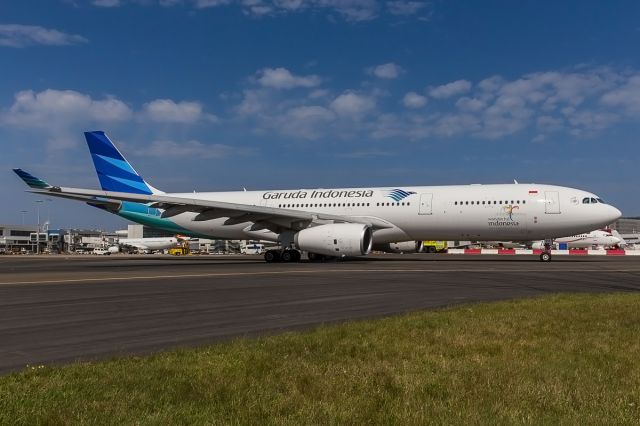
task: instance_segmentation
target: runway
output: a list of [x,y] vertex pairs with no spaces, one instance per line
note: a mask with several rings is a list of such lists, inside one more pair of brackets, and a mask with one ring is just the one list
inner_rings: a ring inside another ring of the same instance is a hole
[[177,258],[165,256],[130,256],[93,257],[75,256],[28,257],[12,256],[0,257],[0,373],[16,370],[27,365],[97,359],[123,354],[139,354],[179,347],[207,344],[237,336],[264,334],[346,320],[377,317],[462,303],[527,297],[556,292],[608,292],[640,290],[640,257],[557,257],[550,263],[539,262],[535,256],[469,256],[416,254],[412,255],[379,255],[351,261],[327,263],[265,264],[258,256],[210,256]]

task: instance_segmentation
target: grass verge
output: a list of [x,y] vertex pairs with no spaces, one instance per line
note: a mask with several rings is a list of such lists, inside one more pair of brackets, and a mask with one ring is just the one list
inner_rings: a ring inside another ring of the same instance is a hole
[[637,424],[640,420],[640,294],[616,294],[612,295],[563,295],[524,300],[465,306],[443,310],[414,313],[398,317],[322,327],[312,331],[236,341],[198,349],[181,350],[144,357],[131,357],[93,363],[79,363],[57,368],[37,366],[0,379],[0,424],[293,424],[489,424]]

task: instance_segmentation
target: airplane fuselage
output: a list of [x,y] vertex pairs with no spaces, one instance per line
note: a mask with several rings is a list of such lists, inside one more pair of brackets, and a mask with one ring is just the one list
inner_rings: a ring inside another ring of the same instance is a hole
[[[599,199],[594,194],[567,187],[537,184],[493,184],[485,185],[430,186],[412,187],[279,190],[259,191],[186,193],[174,193],[165,195],[189,199],[198,199],[338,215],[355,218],[371,218],[388,226],[374,230],[374,243],[430,239],[453,240],[502,240],[523,241],[570,236],[607,225],[619,217],[619,210],[603,202],[583,203],[584,199]],[[134,221],[196,236],[207,236],[213,238],[240,239],[258,238],[277,241],[277,235],[266,231],[249,230],[256,221],[255,216],[245,222],[228,216],[207,219],[202,213],[186,212],[164,218],[162,210],[125,202],[118,214]]]

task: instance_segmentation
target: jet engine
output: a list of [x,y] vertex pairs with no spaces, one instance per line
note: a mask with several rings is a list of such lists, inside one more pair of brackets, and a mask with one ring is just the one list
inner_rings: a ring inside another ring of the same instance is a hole
[[544,249],[544,246],[545,242],[543,241],[534,241],[533,243],[532,241],[531,247],[532,249],[537,250]]
[[358,256],[368,254],[371,250],[373,238],[371,228],[365,224],[343,223],[333,224],[321,225],[299,231],[294,237],[295,244],[298,249],[312,253],[330,256]]
[[423,246],[421,241],[405,241],[401,242],[382,244],[377,244],[373,246],[373,250],[382,251],[386,253],[419,253],[423,252]]

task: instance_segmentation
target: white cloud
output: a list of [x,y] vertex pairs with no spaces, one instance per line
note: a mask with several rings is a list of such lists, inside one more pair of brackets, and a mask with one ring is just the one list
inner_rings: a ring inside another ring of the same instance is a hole
[[366,113],[374,109],[376,105],[375,99],[369,96],[357,94],[356,92],[347,91],[337,97],[331,102],[330,106],[339,116],[358,116]]
[[310,0],[311,3],[315,3],[317,8],[327,8],[343,17],[345,20],[354,22],[371,20],[377,17],[379,12],[380,6],[377,0]]
[[[241,8],[245,15],[255,17],[274,16],[305,11],[321,11],[332,15],[336,15],[349,22],[357,22],[375,19],[383,9],[380,0],[161,0],[157,1],[139,0],[128,0],[132,3],[149,5],[156,4],[166,7],[174,6],[185,3],[190,4],[197,9],[211,8],[234,5]],[[422,8],[419,1],[407,1],[402,0],[389,2],[386,9],[390,14],[407,16],[414,14]],[[104,7],[113,7],[121,5],[125,0],[92,0],[93,5]]]
[[308,96],[311,99],[315,99],[324,98],[328,96],[329,96],[330,92],[328,90],[324,89],[317,89],[312,91],[311,91]]
[[313,105],[311,106],[301,106],[290,109],[286,112],[276,124],[279,131],[285,134],[299,138],[310,139],[316,139],[325,133],[325,126],[329,123],[335,120],[336,116],[331,110],[321,106]]
[[393,1],[387,1],[386,6],[389,12],[393,15],[409,16],[417,14],[421,10],[426,8],[429,4],[428,2],[424,1],[398,0]]
[[622,85],[604,94],[600,100],[603,105],[623,108],[626,114],[634,116],[640,115],[640,75],[636,75],[631,77]]
[[439,99],[444,99],[464,93],[468,92],[472,86],[470,82],[466,80],[458,80],[453,82],[446,84],[434,87],[429,89],[429,95],[433,97]]
[[13,105],[8,109],[0,113],[0,124],[34,128],[61,127],[71,123],[98,122],[104,123],[125,121],[131,119],[132,111],[125,103],[115,98],[110,97],[100,100],[94,100],[88,95],[69,90],[58,90],[48,89],[37,93],[31,90],[21,91],[16,94]]
[[8,24],[0,24],[0,46],[16,48],[21,48],[38,45],[55,46],[71,45],[87,43],[87,39],[79,35],[69,34],[53,29],[48,29],[43,27],[30,25]]
[[415,92],[409,92],[405,94],[402,102],[404,106],[408,108],[412,108],[416,109],[425,106],[427,103],[427,97],[419,94]]
[[279,89],[289,89],[299,87],[304,87],[308,88],[317,86],[321,83],[321,79],[317,75],[299,76],[293,75],[290,71],[285,68],[280,67],[278,68],[266,68],[258,72],[259,77],[256,79],[261,86]]
[[380,65],[367,69],[368,72],[376,77],[386,79],[395,79],[400,76],[403,71],[401,67],[393,63],[386,63],[381,65]]
[[480,111],[486,107],[486,102],[482,100],[477,98],[461,97],[456,101],[455,105],[461,110],[467,112],[476,112]]
[[536,124],[539,130],[547,133],[556,131],[561,130],[564,126],[564,121],[562,118],[545,115],[537,117]]
[[190,140],[183,142],[178,142],[170,140],[156,140],[149,145],[137,151],[137,153],[149,156],[162,157],[201,159],[207,159],[227,157],[233,155],[246,154],[246,149],[239,149],[228,145],[220,144],[204,144],[196,140]]
[[258,114],[267,109],[271,102],[267,95],[265,90],[256,90],[248,89],[243,91],[242,101],[235,107],[235,111],[242,116],[249,116]]
[[217,121],[217,117],[213,115],[204,113],[202,104],[198,102],[190,102],[186,101],[176,102],[170,99],[157,99],[143,105],[143,116],[153,121],[169,123],[180,123],[191,124],[202,120]]
[[92,4],[99,7],[117,7],[121,5],[121,1],[119,0],[92,0]]

